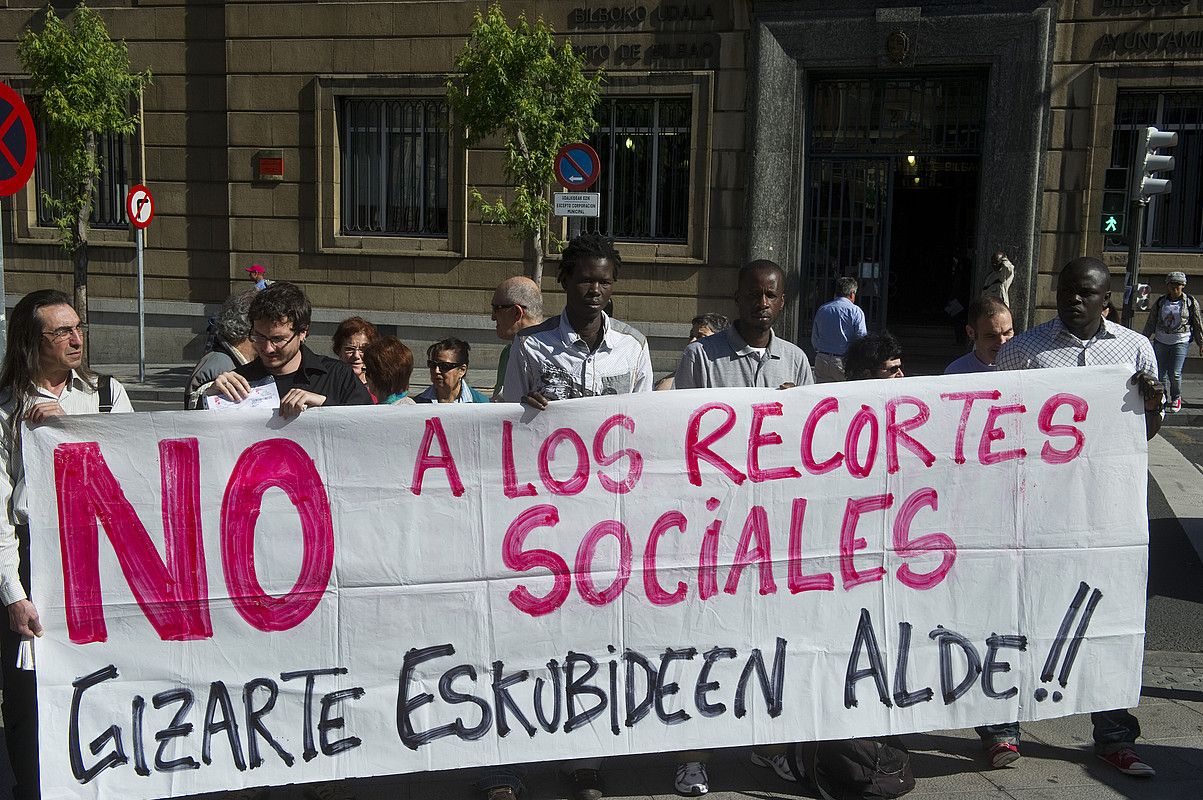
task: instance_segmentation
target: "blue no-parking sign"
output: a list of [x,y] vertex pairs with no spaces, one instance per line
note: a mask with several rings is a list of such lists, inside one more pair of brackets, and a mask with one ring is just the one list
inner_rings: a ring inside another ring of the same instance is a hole
[[24,187],[33,171],[37,153],[35,128],[31,115],[21,96],[7,84],[0,83],[0,196],[12,195]]
[[576,143],[563,146],[556,155],[554,167],[558,183],[566,189],[575,190],[583,190],[589,188],[600,176],[601,163],[597,152],[587,143]]

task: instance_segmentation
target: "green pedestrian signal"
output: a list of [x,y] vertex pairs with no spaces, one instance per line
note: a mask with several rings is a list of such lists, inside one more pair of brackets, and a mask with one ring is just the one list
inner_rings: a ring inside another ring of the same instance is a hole
[[1124,232],[1124,215],[1120,214],[1103,214],[1101,220],[1101,232],[1105,234],[1116,235],[1122,235]]

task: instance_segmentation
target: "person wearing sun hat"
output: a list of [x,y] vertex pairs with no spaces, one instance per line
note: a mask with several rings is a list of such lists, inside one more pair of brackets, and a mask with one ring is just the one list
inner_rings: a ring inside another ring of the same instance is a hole
[[1193,340],[1203,356],[1203,326],[1198,303],[1193,296],[1185,292],[1187,278],[1184,272],[1176,271],[1166,275],[1166,293],[1157,299],[1152,305],[1143,331],[1152,341],[1157,362],[1159,377],[1165,387],[1166,409],[1174,414],[1182,408],[1181,388],[1181,375],[1190,344]]
[[274,283],[266,278],[266,269],[262,264],[255,263],[244,269],[248,276],[254,283],[256,289],[261,290]]

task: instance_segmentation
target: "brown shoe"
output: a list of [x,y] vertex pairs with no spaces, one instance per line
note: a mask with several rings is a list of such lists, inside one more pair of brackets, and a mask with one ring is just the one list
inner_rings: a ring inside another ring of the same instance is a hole
[[601,800],[604,796],[604,787],[599,771],[592,769],[577,769],[568,776],[571,787],[570,797],[574,800]]

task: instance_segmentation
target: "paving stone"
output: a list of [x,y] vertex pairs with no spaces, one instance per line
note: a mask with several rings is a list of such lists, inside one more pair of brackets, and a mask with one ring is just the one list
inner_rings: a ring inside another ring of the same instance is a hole
[[1145,687],[1152,687],[1174,689],[1197,692],[1203,700],[1203,666],[1197,667],[1175,666],[1152,666],[1146,665],[1143,674],[1143,683]]

